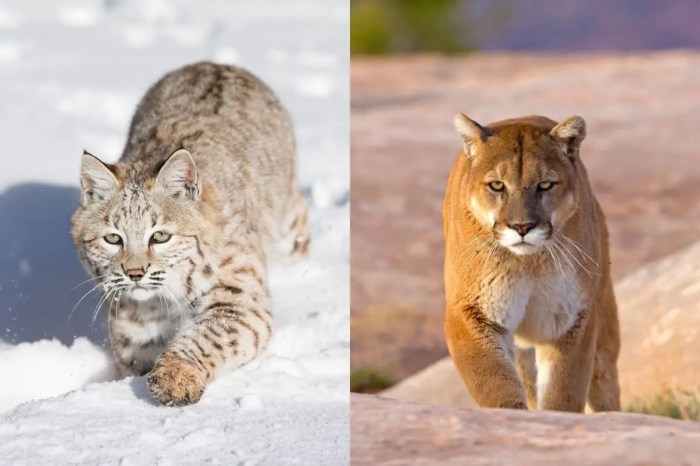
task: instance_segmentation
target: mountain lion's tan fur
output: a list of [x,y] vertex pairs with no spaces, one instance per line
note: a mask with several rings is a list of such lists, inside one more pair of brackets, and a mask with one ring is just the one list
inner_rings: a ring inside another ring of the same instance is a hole
[[573,116],[558,124],[544,117],[529,117],[503,121],[484,127],[460,114],[454,120],[465,146],[452,167],[443,206],[445,244],[446,340],[453,359],[470,392],[481,407],[530,408],[583,412],[587,402],[592,411],[620,410],[616,362],[619,351],[619,328],[609,266],[608,236],[602,212],[592,192],[578,149],[586,133],[584,120]]

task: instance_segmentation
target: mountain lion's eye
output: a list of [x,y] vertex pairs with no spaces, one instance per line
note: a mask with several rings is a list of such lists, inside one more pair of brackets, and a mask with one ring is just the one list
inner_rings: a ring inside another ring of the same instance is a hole
[[109,234],[104,237],[105,241],[110,244],[117,245],[122,243],[122,239],[119,235],[115,234]]
[[152,236],[150,240],[151,243],[164,243],[168,241],[171,237],[171,234],[164,231],[156,231]]
[[494,191],[496,192],[500,192],[504,190],[504,183],[501,181],[493,181],[488,183],[489,188]]
[[541,191],[547,191],[551,189],[554,185],[554,183],[549,181],[543,181],[545,182],[540,182],[538,185],[538,190]]

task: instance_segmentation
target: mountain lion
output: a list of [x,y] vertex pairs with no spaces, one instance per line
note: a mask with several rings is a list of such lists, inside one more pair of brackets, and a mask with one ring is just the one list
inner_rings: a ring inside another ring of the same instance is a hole
[[463,141],[463,150],[455,162],[450,175],[443,206],[445,244],[446,338],[450,353],[471,394],[480,406],[522,409],[530,408],[583,412],[587,404],[592,411],[620,410],[619,391],[616,363],[619,351],[619,327],[609,265],[608,237],[604,216],[593,194],[578,150],[587,133],[584,119],[575,115],[560,123],[538,116],[506,120],[485,127],[460,114],[453,121]]

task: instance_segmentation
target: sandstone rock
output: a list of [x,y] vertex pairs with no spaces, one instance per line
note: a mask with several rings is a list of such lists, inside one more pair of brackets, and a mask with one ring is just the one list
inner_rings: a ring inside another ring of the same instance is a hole
[[667,389],[700,390],[700,241],[684,250],[644,267],[621,282],[616,289],[620,313],[622,348],[618,365],[623,400],[632,401],[636,399],[647,400]]
[[469,394],[450,357],[446,357],[398,383],[398,384],[382,392],[382,396],[399,400],[430,403],[446,406],[462,408],[474,408],[478,406]]
[[461,410],[433,405],[395,401],[367,395],[353,395],[351,433],[352,438],[351,455],[353,465],[529,465],[665,465],[700,464],[700,424],[689,421],[678,421],[654,416],[614,413],[587,415],[565,413],[483,409],[467,409]]

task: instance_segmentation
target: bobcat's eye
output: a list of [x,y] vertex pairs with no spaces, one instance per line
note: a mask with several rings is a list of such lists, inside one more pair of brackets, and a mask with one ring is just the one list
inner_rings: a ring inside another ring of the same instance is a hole
[[114,245],[122,244],[122,239],[119,235],[115,234],[109,234],[103,237],[103,239],[108,243]]
[[157,231],[151,236],[150,241],[150,243],[164,243],[168,241],[171,237],[172,236],[171,234],[164,231]]
[[493,191],[496,192],[500,192],[504,190],[504,183],[501,181],[493,181],[488,183],[489,188]]
[[540,182],[537,187],[539,191],[546,191],[551,190],[555,183],[548,181],[542,181],[544,182]]

